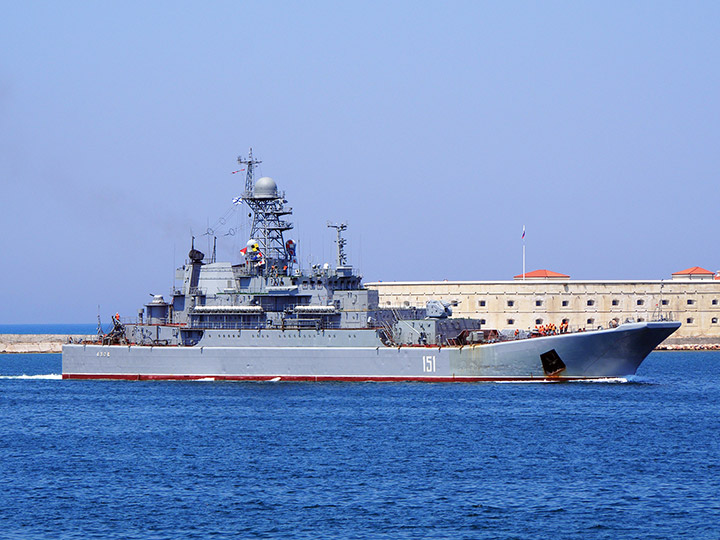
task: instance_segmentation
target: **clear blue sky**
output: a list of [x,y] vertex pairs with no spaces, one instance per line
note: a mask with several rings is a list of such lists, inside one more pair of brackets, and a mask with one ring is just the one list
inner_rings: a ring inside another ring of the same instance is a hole
[[[93,322],[99,303],[105,321],[115,310],[131,317],[152,293],[169,293],[175,265],[183,264],[193,231],[207,253],[206,229],[224,215],[244,185],[235,160],[251,146],[262,161],[262,174],[272,176],[290,200],[301,261],[333,262],[334,245],[326,221],[348,221],[349,256],[367,280],[505,280],[522,271],[522,225],[527,227],[527,270],[546,268],[580,279],[659,279],[693,265],[719,270],[717,232],[720,207],[720,3],[714,2],[70,2],[4,1],[0,29],[0,133],[2,322]],[[219,229],[219,258],[235,261],[245,240],[237,211]]]

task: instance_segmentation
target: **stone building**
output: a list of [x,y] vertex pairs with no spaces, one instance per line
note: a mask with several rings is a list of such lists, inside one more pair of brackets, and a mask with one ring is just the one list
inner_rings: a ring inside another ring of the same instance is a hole
[[542,324],[567,322],[571,329],[606,327],[614,320],[618,322],[652,320],[662,317],[682,321],[682,326],[668,341],[672,343],[720,343],[720,276],[698,266],[672,274],[671,279],[661,280],[571,280],[570,276],[546,270],[540,270],[517,276],[511,281],[468,281],[380,282],[366,284],[368,288],[378,290],[381,307],[423,307],[429,299],[438,299],[453,303],[453,316],[480,318],[486,327],[501,329],[510,328],[529,329]]

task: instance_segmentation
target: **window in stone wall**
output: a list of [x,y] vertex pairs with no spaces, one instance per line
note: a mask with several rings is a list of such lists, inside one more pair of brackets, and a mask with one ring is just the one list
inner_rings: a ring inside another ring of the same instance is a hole
[[507,302],[507,306],[509,307],[513,307],[514,305],[514,301],[512,300],[508,300]]
[[569,305],[569,301],[567,300],[563,300],[562,302],[562,306],[565,307],[567,307]]
[[693,305],[695,304],[695,300],[691,299],[688,299],[687,301],[687,305]]
[[687,318],[686,321],[687,324],[693,324],[694,320],[693,318]]
[[594,320],[593,318],[588,318],[586,322],[587,325],[593,325],[595,321]]
[[644,300],[642,299],[638,299],[636,303],[639,307],[640,306],[644,305]]
[[665,299],[664,298],[661,302],[662,305],[668,305],[669,303],[669,301]]
[[542,300],[536,300],[535,303],[536,306],[542,306],[543,302]]
[[591,299],[592,300],[587,300],[587,306],[594,306],[595,302],[595,301]]
[[716,318],[712,318],[712,324],[717,324],[718,322],[718,318],[714,317]]
[[566,318],[562,320],[562,323],[565,324],[569,324],[569,319]]
[[484,300],[479,300],[478,303],[479,307],[485,307],[486,305],[486,301]]
[[644,322],[645,320],[644,318],[640,317],[637,320],[637,322]]
[[515,323],[514,319],[507,319],[507,324],[509,325],[513,325]]
[[718,300],[717,299],[713,299],[712,301],[712,305],[716,305],[718,304]]
[[618,306],[619,304],[619,300],[617,299],[613,299],[612,302],[612,306]]
[[539,318],[535,320],[535,324],[537,325],[541,325],[543,323],[543,319]]
[[486,320],[484,319],[480,319],[480,324],[486,324]]

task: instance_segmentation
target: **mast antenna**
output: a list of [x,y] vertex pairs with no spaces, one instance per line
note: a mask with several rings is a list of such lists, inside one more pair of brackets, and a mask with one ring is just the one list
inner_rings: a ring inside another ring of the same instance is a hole
[[347,240],[344,238],[342,238],[342,232],[347,229],[347,223],[333,224],[328,222],[327,224],[328,228],[332,228],[336,229],[337,237],[336,241],[337,245],[337,266],[342,267],[346,266],[347,262],[347,257],[344,248],[346,244]]
[[239,156],[237,160],[238,164],[242,165],[246,165],[246,174],[245,191],[243,195],[244,198],[249,197],[252,195],[254,184],[254,166],[263,162],[252,157],[252,147],[249,150],[248,158],[246,159],[241,156]]

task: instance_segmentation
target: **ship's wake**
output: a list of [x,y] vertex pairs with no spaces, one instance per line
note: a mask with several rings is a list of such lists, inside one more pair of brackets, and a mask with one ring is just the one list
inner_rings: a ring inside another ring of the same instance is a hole
[[9,375],[0,376],[0,379],[31,380],[62,380],[62,374],[47,374],[29,375],[24,374],[20,375],[7,376]]

